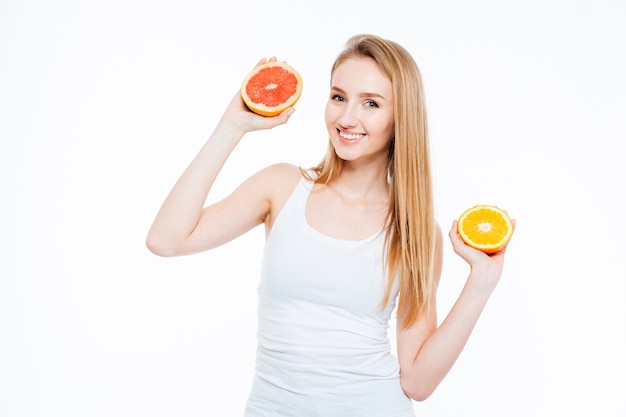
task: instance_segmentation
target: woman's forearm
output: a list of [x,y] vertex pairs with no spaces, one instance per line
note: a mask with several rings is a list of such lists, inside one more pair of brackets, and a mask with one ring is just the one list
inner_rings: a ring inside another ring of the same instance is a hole
[[450,311],[436,331],[427,341],[420,353],[427,356],[423,361],[419,354],[416,359],[428,369],[429,362],[440,367],[447,372],[459,356],[485,307],[488,300],[495,288],[495,283],[491,284],[482,279],[476,277],[479,273],[471,272],[461,293]]
[[177,181],[165,199],[148,233],[147,240],[147,246],[153,252],[163,256],[167,256],[175,253],[175,248],[191,234],[198,223],[209,192],[217,176],[231,153],[243,136],[243,131],[237,129],[236,125],[226,120],[221,120],[215,130]]
[[442,323],[429,336],[415,355],[413,361],[402,369],[402,385],[408,395],[417,400],[423,400],[431,395],[450,370],[458,358],[466,344],[493,290],[493,286],[480,283],[471,274],[459,297]]

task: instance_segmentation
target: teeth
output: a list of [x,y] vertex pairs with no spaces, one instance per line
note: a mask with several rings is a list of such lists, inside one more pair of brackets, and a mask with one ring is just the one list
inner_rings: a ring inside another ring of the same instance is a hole
[[363,136],[362,134],[346,134],[339,132],[340,136],[346,139],[351,140],[357,139]]

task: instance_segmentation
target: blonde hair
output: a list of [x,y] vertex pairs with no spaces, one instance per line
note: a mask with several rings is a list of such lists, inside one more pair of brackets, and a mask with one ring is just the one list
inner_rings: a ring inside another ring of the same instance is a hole
[[[402,326],[406,328],[415,322],[419,316],[428,310],[433,290],[433,273],[435,238],[435,226],[428,131],[424,96],[420,71],[410,54],[399,44],[373,35],[363,34],[351,37],[346,44],[346,48],[338,55],[331,69],[331,78],[338,66],[348,58],[357,57],[368,57],[373,59],[379,67],[391,80],[394,100],[394,137],[389,148],[388,171],[391,192],[387,227],[385,233],[385,259],[389,279],[381,305],[385,307],[391,296],[395,277],[399,277],[398,317]],[[342,170],[343,160],[337,156],[330,141],[324,159],[311,171],[316,175],[310,176],[304,170],[304,175],[317,183],[327,184],[338,178]]]

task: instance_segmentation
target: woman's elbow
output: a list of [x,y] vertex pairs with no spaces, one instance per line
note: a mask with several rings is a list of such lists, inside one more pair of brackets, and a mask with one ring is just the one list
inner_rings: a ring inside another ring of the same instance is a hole
[[146,242],[146,246],[149,251],[155,255],[162,257],[168,257],[168,251],[164,248],[157,242],[147,237]]
[[435,390],[436,386],[429,386],[428,384],[420,383],[416,381],[411,382],[401,379],[401,385],[403,390],[408,397],[412,399],[419,402],[424,401],[430,397]]
[[172,257],[177,255],[175,248],[169,243],[155,234],[150,232],[147,236],[145,241],[147,249],[154,254],[161,257]]

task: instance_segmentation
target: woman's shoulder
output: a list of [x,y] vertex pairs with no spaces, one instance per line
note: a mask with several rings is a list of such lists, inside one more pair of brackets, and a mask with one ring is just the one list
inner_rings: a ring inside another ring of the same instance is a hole
[[269,216],[266,220],[266,226],[271,227],[275,219],[293,192],[302,177],[302,172],[301,168],[295,165],[287,163],[276,163],[265,168],[257,173],[257,178],[269,192],[269,199],[270,209]]
[[281,188],[285,185],[289,186],[294,185],[302,178],[302,171],[300,167],[290,163],[276,163],[268,166],[259,172],[258,175],[262,177],[264,181],[267,181],[274,186],[277,186]]
[[302,177],[303,173],[300,167],[289,163],[278,163],[268,166],[262,169],[253,175],[252,179],[257,189],[263,189],[270,199],[274,202],[284,200],[291,194]]

